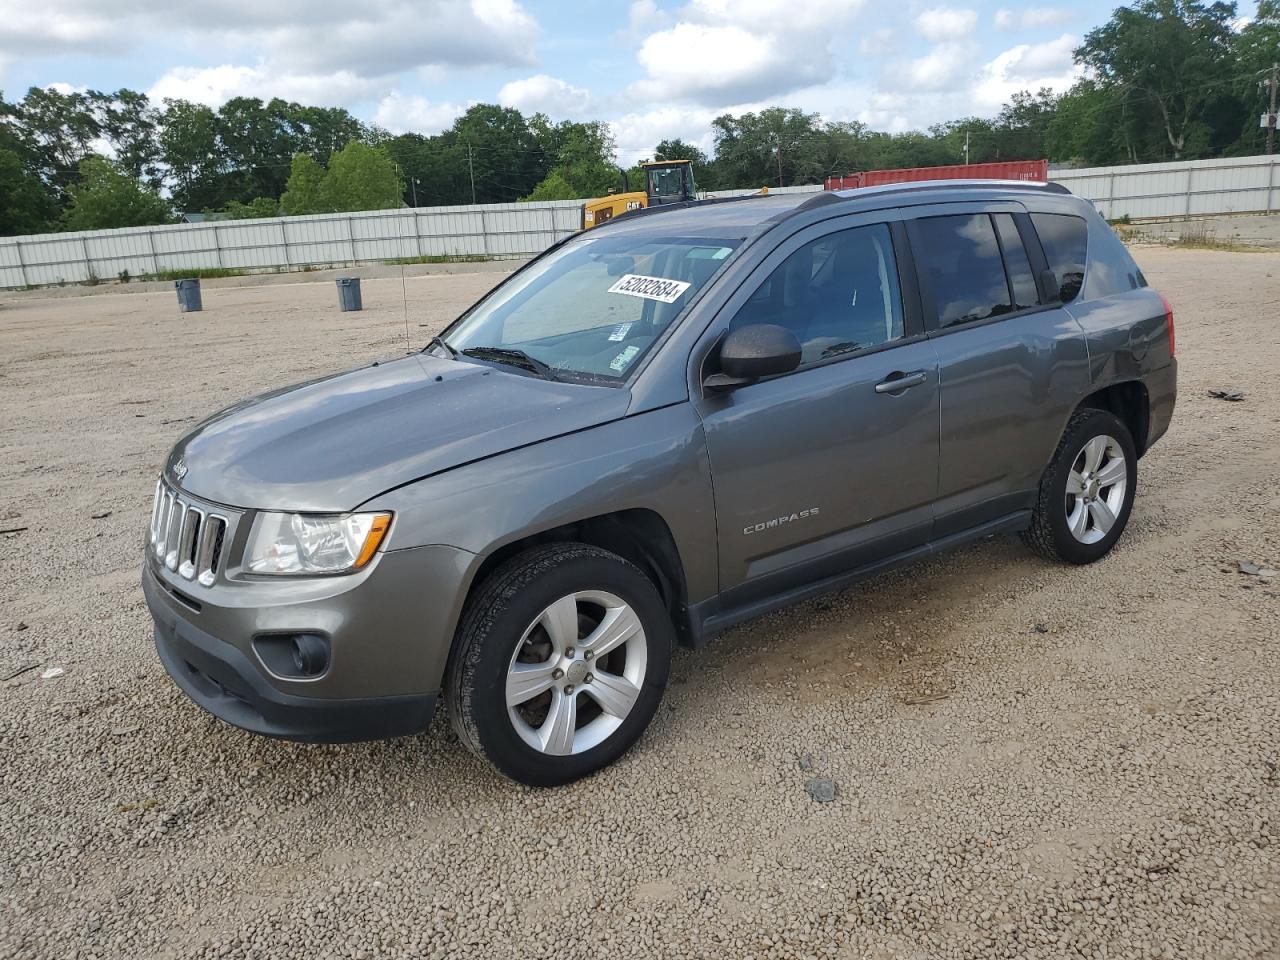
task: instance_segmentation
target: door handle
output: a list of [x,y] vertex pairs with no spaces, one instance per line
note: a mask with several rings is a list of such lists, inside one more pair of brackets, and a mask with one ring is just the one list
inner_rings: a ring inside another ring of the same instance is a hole
[[926,372],[922,370],[907,373],[896,371],[888,375],[880,382],[875,385],[875,392],[879,394],[894,394],[926,382],[927,378]]

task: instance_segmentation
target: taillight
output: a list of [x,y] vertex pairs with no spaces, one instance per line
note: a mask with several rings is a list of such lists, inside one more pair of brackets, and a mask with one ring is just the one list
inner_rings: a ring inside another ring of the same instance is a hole
[[1161,296],[1165,309],[1165,317],[1167,328],[1169,352],[1171,359],[1176,355],[1175,348],[1175,330],[1173,310],[1167,298],[1162,295]]

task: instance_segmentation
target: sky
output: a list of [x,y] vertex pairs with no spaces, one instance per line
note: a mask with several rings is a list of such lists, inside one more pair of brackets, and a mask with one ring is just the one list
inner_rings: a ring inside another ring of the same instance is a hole
[[645,159],[659,140],[678,136],[710,150],[712,118],[780,104],[896,132],[971,115],[993,116],[1015,91],[1048,87],[1062,92],[1078,74],[1070,53],[1089,29],[1105,21],[1116,3],[1080,0],[1037,7],[998,2],[946,3],[857,0],[647,0],[571,3],[525,0],[169,0],[164,6],[138,0],[0,0],[0,90],[13,100],[31,86],[141,90],[157,101],[171,96],[216,105],[233,96],[280,97],[310,104],[341,106],[394,132],[437,133],[474,102],[495,102],[559,119],[602,119],[611,123],[621,163]]

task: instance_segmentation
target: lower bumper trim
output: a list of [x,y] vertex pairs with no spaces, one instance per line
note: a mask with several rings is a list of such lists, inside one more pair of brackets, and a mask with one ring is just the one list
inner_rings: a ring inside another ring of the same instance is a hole
[[338,743],[382,739],[419,733],[428,728],[436,706],[437,694],[359,699],[335,699],[300,697],[282,693],[267,683],[243,652],[177,617],[166,616],[149,573],[144,576],[144,588],[155,624],[155,641],[160,660],[173,680],[198,706],[225,722],[254,733],[280,739],[318,743]]

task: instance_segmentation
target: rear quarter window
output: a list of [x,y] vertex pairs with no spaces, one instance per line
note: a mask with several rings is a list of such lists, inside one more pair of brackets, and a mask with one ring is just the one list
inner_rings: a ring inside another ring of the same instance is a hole
[[1095,227],[1083,297],[1090,300],[1099,299],[1147,286],[1146,281],[1125,245],[1110,227],[1099,222]]
[[1042,245],[1049,268],[1054,273],[1059,285],[1059,296],[1064,303],[1075,299],[1080,292],[1084,282],[1087,247],[1088,225],[1085,219],[1072,215],[1041,213],[1032,213],[1031,218]]

